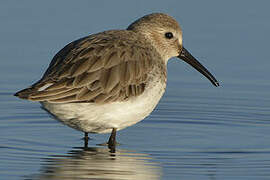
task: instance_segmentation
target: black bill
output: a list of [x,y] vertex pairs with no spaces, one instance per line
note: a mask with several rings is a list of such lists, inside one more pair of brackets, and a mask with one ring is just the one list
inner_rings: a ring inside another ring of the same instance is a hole
[[181,52],[179,56],[177,57],[183,60],[189,64],[211,81],[212,84],[217,87],[218,85],[219,87],[219,83],[218,82],[212,74],[198,61],[183,47]]

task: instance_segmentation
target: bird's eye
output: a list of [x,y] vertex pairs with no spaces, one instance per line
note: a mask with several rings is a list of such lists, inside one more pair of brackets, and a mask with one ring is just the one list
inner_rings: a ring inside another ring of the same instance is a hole
[[173,33],[171,32],[167,32],[166,31],[165,36],[167,39],[172,39],[173,37]]

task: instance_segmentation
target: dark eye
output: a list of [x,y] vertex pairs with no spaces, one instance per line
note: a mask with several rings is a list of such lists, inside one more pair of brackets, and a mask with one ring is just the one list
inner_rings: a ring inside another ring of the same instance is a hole
[[166,38],[169,39],[173,38],[173,33],[171,32],[166,32],[165,35]]

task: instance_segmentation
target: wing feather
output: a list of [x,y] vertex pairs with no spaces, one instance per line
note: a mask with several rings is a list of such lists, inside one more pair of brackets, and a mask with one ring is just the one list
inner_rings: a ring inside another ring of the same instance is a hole
[[[125,31],[110,31],[94,35],[72,42],[60,51],[53,59],[48,69],[41,80],[26,90],[21,91],[28,93],[21,96],[34,101],[46,101],[55,103],[86,102],[100,103],[118,101],[123,101],[143,93],[147,80],[148,75],[152,68],[154,62],[151,53],[152,46],[148,46],[144,44],[140,44],[140,41],[132,36],[131,32]],[[38,88],[45,87],[49,83],[53,84],[43,90],[38,92]],[[121,33],[127,33],[129,34],[121,37]]]
[[121,59],[118,54],[117,51],[115,51],[111,53],[110,52],[107,58],[106,59],[106,64],[105,62],[104,68],[108,69],[119,64],[121,61]]
[[62,91],[61,93],[49,94],[46,96],[33,96],[31,99],[35,101],[42,101],[47,100],[47,101],[60,99],[70,96],[77,94],[80,89],[70,89],[67,91]]
[[70,70],[70,73],[71,77],[75,77],[85,72],[87,71],[85,70],[88,70],[90,66],[89,67],[89,62],[87,58],[83,58],[79,60],[74,64],[73,64]]
[[95,89],[97,90],[92,91],[85,87],[84,87],[82,91],[77,95],[77,99],[80,101],[87,101],[89,102],[94,101],[92,100],[103,92],[103,89],[101,88]]
[[66,92],[66,91],[70,91],[70,89],[68,88],[61,88],[59,89],[50,90],[48,91],[49,90],[43,91],[38,91],[30,95],[30,99],[31,98],[47,97],[50,96],[55,95]]
[[72,96],[67,96],[59,99],[45,100],[52,103],[66,103],[77,102],[76,95],[70,95]]
[[76,79],[73,82],[73,87],[80,87],[85,86],[92,83],[97,80],[100,79],[101,74],[102,76],[102,71],[104,70],[99,70],[89,73],[85,73],[80,75],[74,78]]

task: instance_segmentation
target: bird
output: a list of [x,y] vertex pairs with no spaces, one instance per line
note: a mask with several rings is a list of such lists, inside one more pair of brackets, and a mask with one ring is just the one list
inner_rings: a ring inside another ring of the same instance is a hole
[[88,141],[88,133],[111,133],[107,143],[109,149],[114,150],[117,144],[116,139],[116,133],[120,130],[135,124],[147,117],[154,109],[165,92],[167,79],[167,63],[169,59],[175,57],[189,64],[208,79],[215,86],[219,86],[219,83],[213,75],[194,57],[183,47],[182,30],[178,22],[170,15],[163,13],[153,13],[144,16],[136,20],[127,27],[127,29],[109,30],[89,35],[69,43],[54,56],[49,65],[42,78],[32,85],[14,94],[16,96],[22,99],[40,102],[43,108],[59,121],[68,126],[77,130],[84,132],[84,138]]

